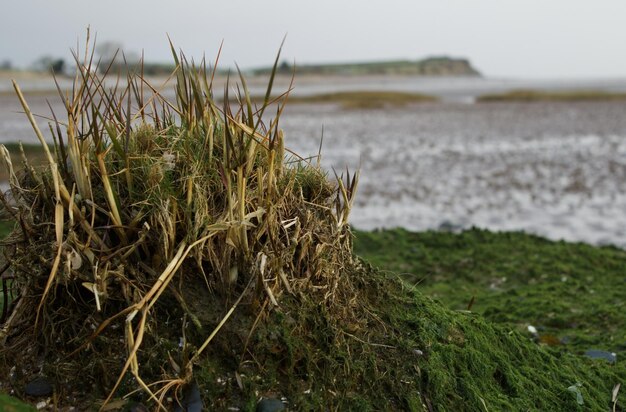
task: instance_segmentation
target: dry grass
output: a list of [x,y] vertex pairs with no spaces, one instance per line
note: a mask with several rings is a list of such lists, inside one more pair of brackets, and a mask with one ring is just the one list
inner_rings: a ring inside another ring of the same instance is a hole
[[306,96],[293,96],[289,98],[290,103],[315,103],[338,104],[347,109],[360,109],[390,107],[399,107],[419,103],[434,102],[438,99],[432,96],[420,94],[389,91],[351,91],[347,92],[339,92]]
[[[123,391],[143,390],[157,408],[166,409],[165,398],[192,380],[192,366],[242,301],[255,302],[258,313],[279,304],[281,294],[314,294],[321,305],[333,306],[346,267],[352,264],[349,218],[359,174],[330,181],[316,162],[305,161],[285,148],[279,121],[285,98],[271,99],[273,74],[262,103],[252,104],[242,75],[239,79],[236,107],[228,103],[218,106],[212,94],[212,70],[202,61],[198,66],[173,50],[176,102],[168,101],[158,92],[167,86],[150,86],[139,72],[129,74],[125,87],[97,72],[91,53],[76,58],[78,69],[72,92],[66,94],[58,90],[67,111],[49,127],[56,145],[49,149],[17,84],[15,90],[43,148],[46,160],[43,168],[33,167],[25,157],[25,171],[17,175],[7,148],[1,148],[10,182],[10,198],[3,198],[7,213],[17,222],[14,232],[3,242],[10,269],[2,276],[11,278],[10,301],[5,302],[0,334],[6,360],[29,353],[34,365],[43,353],[49,354],[57,382],[96,380],[108,394],[105,404]],[[141,361],[140,354],[158,351],[164,336],[173,330],[185,338],[185,324],[191,322],[205,338],[196,348],[184,342],[166,358]],[[213,315],[221,318],[208,332],[193,309],[203,300],[224,302],[223,310]],[[168,325],[162,314],[182,314],[183,319]],[[261,120],[266,109],[277,113],[267,124]],[[229,102],[229,88],[225,90],[224,102]]]

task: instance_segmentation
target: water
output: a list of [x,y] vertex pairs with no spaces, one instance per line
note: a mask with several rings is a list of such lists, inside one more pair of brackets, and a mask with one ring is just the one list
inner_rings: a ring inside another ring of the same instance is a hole
[[[316,155],[324,128],[323,166],[329,170],[361,169],[361,180],[351,220],[356,227],[366,229],[401,226],[414,230],[478,226],[495,230],[522,230],[556,239],[626,246],[626,102],[558,103],[505,103],[471,104],[475,95],[518,87],[562,89],[581,88],[619,91],[626,89],[623,81],[553,82],[470,79],[386,79],[358,78],[343,82],[333,79],[320,83],[308,78],[295,92],[306,94],[343,89],[384,89],[429,92],[443,97],[443,103],[417,105],[398,109],[362,110],[344,110],[332,105],[291,105],[281,118],[287,146],[302,155]],[[0,95],[0,135],[3,140],[36,141],[24,116],[10,113],[19,110],[17,100],[10,96]],[[43,95],[34,95],[30,100],[33,111],[45,114],[49,111]],[[251,84],[252,89],[260,91],[262,86]]]

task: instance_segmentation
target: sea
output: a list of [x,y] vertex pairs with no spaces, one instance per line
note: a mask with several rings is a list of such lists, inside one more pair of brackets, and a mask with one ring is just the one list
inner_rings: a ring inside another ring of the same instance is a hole
[[[285,145],[302,157],[317,157],[321,145],[321,165],[331,176],[360,171],[360,182],[350,221],[354,227],[366,230],[401,227],[414,231],[433,230],[458,231],[473,227],[499,231],[523,231],[552,239],[626,247],[626,101],[598,102],[477,103],[476,96],[519,89],[626,91],[626,79],[513,79],[509,78],[348,77],[295,78],[291,94],[302,95],[354,90],[386,90],[425,93],[439,97],[440,102],[416,104],[399,108],[345,109],[335,104],[288,104],[279,123],[285,134]],[[11,84],[3,79],[0,85],[0,142],[19,141],[36,142],[36,138],[14,95],[10,93]],[[41,115],[39,123],[46,131],[51,106],[58,116],[63,113],[63,107],[57,94],[46,92],[52,85],[44,80],[26,80],[21,89],[32,91],[27,96],[32,111]],[[252,94],[263,94],[265,79],[253,79],[248,83]],[[289,90],[291,79],[279,78],[274,87],[275,94]],[[227,85],[222,78],[215,89],[217,94]]]

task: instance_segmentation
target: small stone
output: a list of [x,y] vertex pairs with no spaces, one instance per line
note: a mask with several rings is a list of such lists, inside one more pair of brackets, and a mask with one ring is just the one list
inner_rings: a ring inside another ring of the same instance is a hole
[[585,351],[585,355],[593,359],[603,359],[609,362],[610,363],[615,363],[617,359],[617,357],[616,353],[612,352],[605,351],[593,349],[592,349]]
[[424,355],[423,351],[418,349],[414,349],[413,352],[416,356],[422,356]]
[[53,387],[49,380],[45,377],[37,377],[32,381],[27,384],[25,388],[25,394],[29,396],[38,397],[50,396],[53,392]]
[[128,410],[130,411],[128,412],[148,412],[148,408],[144,405],[140,403],[135,403],[133,404],[132,404]]
[[455,224],[448,220],[445,220],[439,224],[438,230],[444,232],[459,232],[462,230],[462,226],[457,224]]
[[256,412],[273,412],[286,410],[285,404],[281,401],[277,399],[262,399],[257,405]]
[[564,345],[571,343],[572,339],[571,337],[567,336],[563,336],[560,340],[561,344],[565,344]]
[[174,409],[175,412],[180,412],[184,411],[189,412],[201,412],[203,409],[203,405],[199,389],[195,382],[186,388],[182,401],[182,405],[176,405]]

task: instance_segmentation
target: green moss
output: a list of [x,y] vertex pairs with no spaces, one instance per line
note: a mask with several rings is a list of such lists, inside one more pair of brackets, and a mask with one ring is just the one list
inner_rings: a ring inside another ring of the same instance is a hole
[[[240,307],[211,344],[207,353],[195,367],[194,375],[208,410],[224,410],[231,406],[253,412],[260,397],[285,398],[292,410],[356,410],[460,411],[541,410],[559,411],[606,410],[611,406],[611,389],[626,378],[626,371],[619,351],[607,342],[616,342],[623,327],[623,312],[614,302],[603,304],[583,283],[593,275],[596,293],[606,298],[606,289],[622,277],[626,252],[616,249],[549,241],[520,233],[497,233],[475,230],[457,234],[396,230],[356,234],[355,250],[377,263],[414,274],[406,278],[423,281],[415,288],[391,272],[384,272],[364,263],[343,277],[357,299],[346,307],[321,304],[315,295],[283,295],[279,304],[250,332],[256,310],[253,302]],[[521,327],[530,323],[544,328],[541,333],[566,330],[577,338],[566,345],[552,346],[540,344]],[[601,342],[607,343],[605,348],[618,351],[618,361],[615,365],[581,356],[582,347],[602,347]],[[582,309],[577,316],[583,327],[571,327],[568,310],[575,300]],[[469,292],[476,298],[471,312],[465,309]],[[583,402],[580,406],[575,392],[570,387],[579,389]],[[571,296],[560,288],[574,284]],[[493,279],[510,278],[491,288]],[[554,316],[545,315],[547,307],[553,307]],[[439,303],[425,295],[436,295]],[[584,312],[596,304],[595,312]],[[566,272],[568,280],[563,282],[561,276]],[[605,326],[594,326],[592,319]]]
[[[626,251],[612,247],[595,247],[583,244],[550,241],[534,236],[521,233],[495,233],[476,229],[457,234],[436,232],[414,233],[399,229],[379,232],[358,232],[355,242],[355,251],[377,266],[403,273],[403,278],[413,284],[424,294],[438,300],[445,306],[454,310],[465,310],[471,307],[472,312],[483,316],[486,321],[493,322],[532,338],[526,327],[531,325],[538,329],[538,336],[534,339],[557,357],[582,356],[587,349],[599,349],[617,353],[618,362],[612,369],[624,374],[624,366],[621,361],[626,353],[626,302],[622,292],[625,279]],[[604,361],[593,361],[592,368],[609,368]]]
[[4,412],[32,412],[37,410],[37,409],[20,401],[17,399],[5,394],[0,393],[0,409]]
[[3,239],[13,230],[14,226],[14,221],[0,221],[0,239]]
[[[281,304],[255,332],[238,371],[243,377],[242,405],[253,411],[255,396],[285,396],[293,410],[370,410],[453,411],[548,410],[552,411],[605,410],[609,406],[613,385],[626,379],[626,372],[621,364],[613,366],[537,344],[527,335],[507,326],[494,324],[478,314],[451,310],[421,294],[395,277],[376,270],[364,268],[349,275],[360,296],[356,313],[361,323],[353,326],[349,317],[337,323],[337,314],[304,297],[285,297]],[[213,407],[233,406],[233,383],[212,396]],[[567,388],[580,382],[584,405],[579,405],[575,394]],[[218,376],[228,376],[227,365],[223,363]],[[214,376],[202,385],[216,387]]]
[[[344,275],[356,298],[348,307],[335,307],[320,303],[314,295],[283,295],[278,306],[249,334],[255,308],[241,307],[213,342],[210,350],[194,372],[207,408],[224,410],[231,406],[254,412],[259,397],[285,398],[292,410],[337,410],[376,411],[380,410],[437,411],[548,411],[607,410],[611,405],[611,389],[626,378],[626,369],[618,351],[618,362],[614,365],[582,356],[581,349],[617,341],[609,337],[624,329],[620,306],[612,310],[584,287],[588,275],[598,279],[594,287],[600,296],[607,291],[598,284],[614,285],[622,277],[626,252],[616,249],[549,241],[520,233],[497,233],[475,230],[457,234],[396,230],[356,234],[355,250],[384,267],[414,273],[403,277],[421,282],[416,288],[392,273],[375,269],[366,263]],[[566,345],[543,345],[524,329],[530,323],[542,329],[542,334],[566,331],[579,337]],[[574,296],[582,311],[576,315],[581,323],[589,321],[588,329],[569,325]],[[593,326],[592,319],[607,319],[611,316],[614,328],[603,326]],[[472,295],[476,299],[471,311],[464,310]],[[570,297],[562,288],[574,284]],[[583,404],[579,403],[574,387],[581,393]],[[550,306],[555,315],[545,315]],[[437,296],[438,302],[425,295]],[[581,287],[587,292],[577,295]],[[606,348],[620,351],[609,344]],[[491,285],[500,278],[496,288]]]

